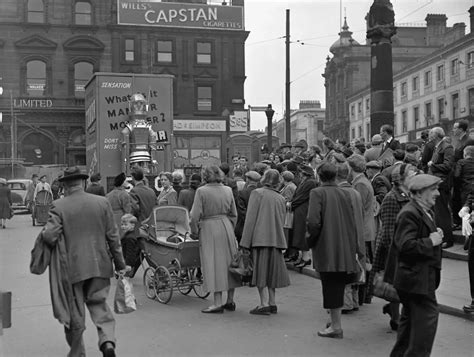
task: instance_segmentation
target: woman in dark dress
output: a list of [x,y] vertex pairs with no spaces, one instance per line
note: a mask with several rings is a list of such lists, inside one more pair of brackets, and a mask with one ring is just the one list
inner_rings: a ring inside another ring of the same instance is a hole
[[0,178],[0,216],[2,228],[5,229],[6,227],[6,220],[11,218],[12,214],[11,213],[11,207],[12,201],[10,188],[7,186],[7,182],[4,178]]

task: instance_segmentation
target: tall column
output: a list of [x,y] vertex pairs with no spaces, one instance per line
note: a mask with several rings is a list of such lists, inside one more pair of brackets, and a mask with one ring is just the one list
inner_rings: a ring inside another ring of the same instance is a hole
[[394,125],[393,86],[392,53],[391,37],[396,33],[396,29],[394,25],[394,13],[392,5],[389,0],[374,0],[369,12],[369,17],[367,33],[367,37],[371,42],[371,79],[370,83],[371,91],[371,111],[370,115],[371,135],[379,133],[380,127],[385,124]]

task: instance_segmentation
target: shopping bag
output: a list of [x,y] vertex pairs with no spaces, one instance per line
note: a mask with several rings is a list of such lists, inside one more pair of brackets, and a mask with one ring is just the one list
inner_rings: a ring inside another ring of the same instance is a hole
[[285,215],[284,224],[284,226],[283,227],[287,229],[291,229],[293,228],[294,214],[291,210],[291,208],[287,208]]
[[374,280],[373,285],[374,283],[373,294],[376,296],[385,299],[386,301],[398,303],[400,300],[397,292],[393,285],[389,283],[384,281],[384,271],[380,271],[375,273]]
[[243,250],[241,249],[236,252],[229,267],[229,272],[233,274],[238,275],[243,278],[247,278],[252,276],[253,270],[253,262],[249,250]]
[[119,276],[115,293],[114,302],[114,311],[119,314],[123,314],[132,312],[137,309],[135,297],[133,293],[133,286],[129,279],[123,276]]

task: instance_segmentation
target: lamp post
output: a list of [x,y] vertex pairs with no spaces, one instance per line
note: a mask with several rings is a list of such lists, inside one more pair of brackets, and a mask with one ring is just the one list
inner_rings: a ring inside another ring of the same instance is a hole
[[267,108],[265,111],[265,112],[267,119],[267,146],[269,154],[271,151],[272,153],[272,119],[275,112],[272,108],[272,104],[268,104]]

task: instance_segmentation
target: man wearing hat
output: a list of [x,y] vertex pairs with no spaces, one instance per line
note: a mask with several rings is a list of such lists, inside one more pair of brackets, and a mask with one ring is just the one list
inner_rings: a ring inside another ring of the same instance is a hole
[[190,213],[193,204],[196,190],[201,184],[201,176],[198,174],[192,174],[190,178],[189,184],[189,188],[185,189],[182,190],[178,198],[178,204],[187,208]]
[[65,194],[64,198],[53,202],[49,218],[42,232],[41,236],[45,243],[51,246],[56,245],[59,239],[64,239],[66,244],[69,281],[72,285],[72,292],[75,303],[69,306],[71,317],[75,317],[65,329],[66,339],[70,347],[69,356],[81,356],[86,354],[82,335],[85,329],[85,304],[89,310],[93,323],[97,326],[99,337],[99,347],[105,357],[115,356],[115,322],[114,317],[106,301],[110,287],[110,280],[115,270],[123,274],[126,268],[118,233],[114,220],[111,206],[106,198],[85,193],[83,187],[88,175],[82,173],[78,167],[66,168],[60,181],[64,184]]
[[371,147],[365,151],[364,156],[367,162],[375,160],[379,157],[382,149],[382,145],[383,140],[380,134],[376,134],[372,137],[371,142]]
[[381,205],[383,200],[385,196],[391,189],[391,184],[387,177],[381,174],[382,164],[378,161],[369,161],[366,165],[366,174],[372,185],[374,191],[374,195],[376,200],[379,205]]
[[251,192],[257,188],[261,178],[261,175],[256,171],[251,170],[245,173],[246,182],[246,186],[239,192],[236,200],[237,218],[237,222],[235,227],[234,232],[239,243],[242,236],[242,234],[249,200]]
[[305,144],[301,141],[299,141],[293,145],[294,151],[293,151],[295,156],[301,155],[306,148]]
[[440,178],[430,175],[422,174],[414,176],[409,182],[408,186],[412,198],[402,209],[397,217],[393,243],[389,254],[396,257],[396,266],[393,284],[398,294],[403,307],[398,330],[397,340],[390,356],[430,356],[436,332],[439,313],[435,293],[440,281],[441,259],[441,245],[443,238],[443,231],[436,226],[433,208],[439,195],[438,186],[441,182]]
[[145,185],[144,180],[144,172],[140,167],[136,167],[131,173],[133,178],[134,186],[130,191],[130,195],[132,198],[132,209],[135,216],[137,217],[139,224],[149,217],[156,203],[156,195],[152,189]]
[[290,152],[292,147],[291,144],[286,143],[282,143],[279,148],[280,153],[284,156],[286,153]]
[[94,173],[90,178],[90,185],[87,187],[86,192],[89,193],[101,196],[105,196],[105,192],[103,186],[100,185],[101,175],[100,173]]

